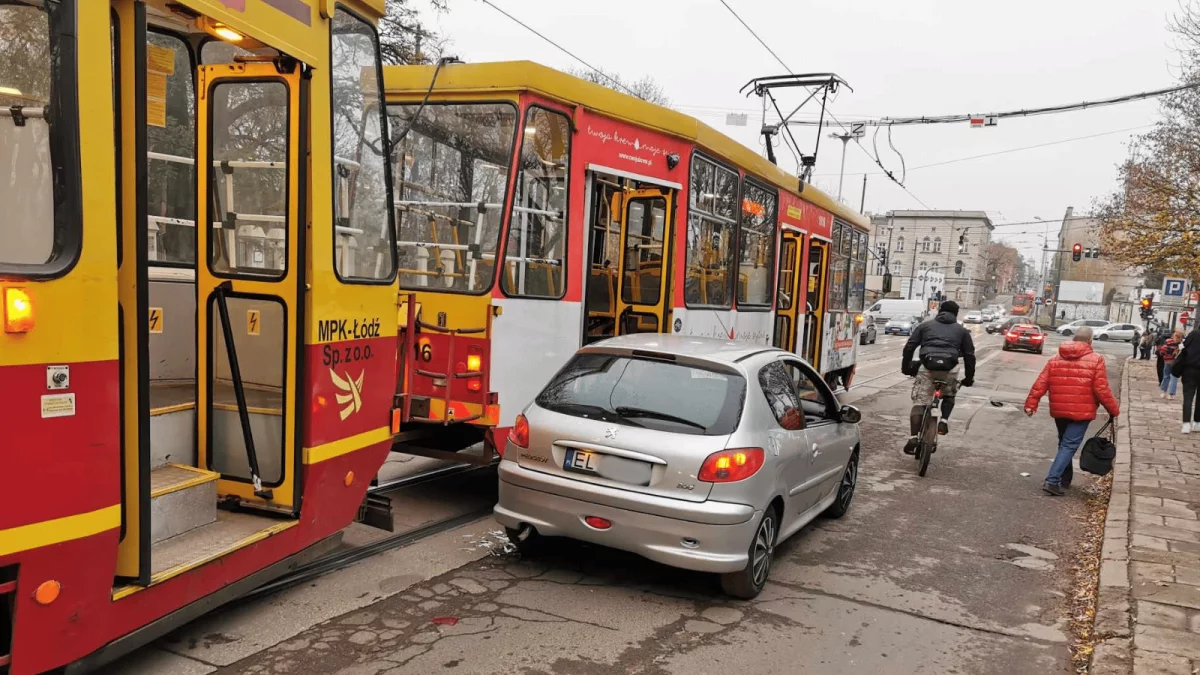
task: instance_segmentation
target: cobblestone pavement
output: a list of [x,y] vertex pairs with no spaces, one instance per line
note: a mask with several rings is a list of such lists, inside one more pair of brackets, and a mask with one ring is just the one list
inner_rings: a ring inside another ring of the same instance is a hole
[[[529,675],[669,675],[907,673],[990,675],[1073,673],[1067,630],[1071,578],[1090,481],[1081,474],[1065,499],[1045,497],[1039,487],[1054,454],[1055,432],[1046,415],[1026,419],[1019,404],[1047,357],[1030,354],[995,353],[982,358],[976,387],[961,395],[950,434],[941,443],[928,477],[918,479],[912,459],[902,455],[912,381],[899,376],[876,381],[874,392],[862,398],[864,455],[856,504],[843,520],[820,519],[780,546],[767,589],[751,603],[723,597],[713,576],[671,569],[622,552],[571,542],[550,542],[545,552],[523,560],[494,539],[496,554],[415,585],[394,596],[318,623],[271,648],[234,661],[224,659],[227,638],[216,632],[171,647],[200,663],[223,663],[217,675],[427,675],[431,673]],[[1119,372],[1120,361],[1110,359],[1111,371]]]
[[1128,361],[1122,406],[1126,422],[1118,438],[1118,463],[1109,511],[1100,581],[1100,604],[1097,619],[1097,634],[1110,640],[1096,652],[1093,674],[1188,675],[1200,672],[1200,433],[1181,434],[1181,402],[1160,400],[1155,367],[1149,361]]

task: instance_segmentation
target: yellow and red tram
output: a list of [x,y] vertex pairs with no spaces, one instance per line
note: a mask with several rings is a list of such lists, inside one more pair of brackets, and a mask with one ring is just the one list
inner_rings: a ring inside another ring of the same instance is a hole
[[13,675],[92,667],[287,570],[352,521],[392,444],[397,375],[397,299],[389,169],[376,22],[385,10],[385,0],[0,0],[0,244],[0,430],[0,674]]
[[[507,429],[538,390],[581,344],[628,332],[664,332],[775,344],[804,356],[834,384],[848,385],[853,375],[865,292],[868,220],[694,118],[529,62],[384,68],[387,111],[394,130],[393,164],[400,293],[411,294],[423,320],[416,334],[434,322],[443,330],[473,330],[488,395],[500,408],[486,413],[487,424],[498,424],[493,441],[502,453]],[[458,415],[478,416],[485,401],[464,401]],[[446,391],[430,380],[411,389],[430,397]],[[433,360],[445,349],[431,335]]]

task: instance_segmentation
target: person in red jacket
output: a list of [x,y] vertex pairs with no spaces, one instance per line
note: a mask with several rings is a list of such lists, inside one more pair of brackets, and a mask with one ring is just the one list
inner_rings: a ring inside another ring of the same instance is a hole
[[1090,422],[1096,418],[1098,405],[1103,405],[1111,417],[1116,418],[1119,413],[1119,404],[1113,395],[1109,384],[1104,357],[1091,349],[1092,331],[1087,327],[1081,327],[1074,336],[1073,341],[1060,345],[1059,354],[1048,361],[1030,391],[1025,404],[1025,413],[1030,416],[1036,413],[1040,400],[1048,391],[1050,399],[1050,413],[1057,426],[1059,443],[1057,453],[1042,489],[1054,497],[1065,494],[1063,477],[1070,468],[1075,453],[1082,443]]

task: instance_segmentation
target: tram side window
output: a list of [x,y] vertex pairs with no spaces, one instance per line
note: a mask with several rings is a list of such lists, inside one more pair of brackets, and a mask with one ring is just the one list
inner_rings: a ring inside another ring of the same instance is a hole
[[287,269],[287,180],[289,108],[287,86],[280,82],[249,82],[232,81],[215,84],[210,95],[211,115],[210,155],[212,159],[209,202],[213,205],[212,220],[222,227],[215,229],[209,254],[212,268],[215,273],[283,277]]
[[565,115],[537,107],[530,107],[526,114],[519,170],[505,254],[505,266],[500,285],[505,294],[512,296],[559,298],[564,295],[565,251],[567,234],[568,166],[571,137],[570,121]]
[[733,265],[736,242],[736,233],[738,174],[699,155],[694,155],[690,174],[685,286],[685,304],[691,307],[731,308],[733,293],[733,280],[728,274]]
[[423,106],[412,104],[387,106],[392,128],[393,166],[398,188],[397,198],[399,271],[401,288],[482,294],[491,288],[514,142],[517,114],[515,106],[506,103],[430,104]]
[[148,159],[146,201],[148,219],[147,258],[150,264],[190,266],[196,262],[195,195],[195,105],[192,61],[188,45],[175,36],[148,31],[147,36],[146,110]]
[[850,289],[848,301],[848,310],[854,312],[863,312],[865,297],[865,281],[867,265],[867,250],[868,242],[866,233],[854,231],[853,255],[850,261],[851,268],[850,277]]
[[333,17],[331,42],[332,70],[333,186],[335,237],[335,267],[341,279],[388,280],[394,273],[393,226],[389,218],[390,208],[380,109],[378,103],[381,99],[378,40],[373,28],[366,22],[339,8]]
[[[49,15],[39,7],[16,4],[0,4],[0,167],[0,200],[4,213],[0,220],[0,264],[47,264],[55,257],[54,180],[50,141],[51,123],[42,115],[51,102],[51,33]],[[20,124],[9,109],[20,105],[24,118]]]
[[771,302],[772,276],[775,254],[777,194],[748,179],[744,184],[741,214],[740,235],[740,257],[737,290],[739,307],[746,306],[769,307]]
[[829,285],[829,310],[845,310],[847,305],[848,249],[851,233],[848,228],[844,228],[840,222],[835,222],[833,230],[833,243],[830,248]]

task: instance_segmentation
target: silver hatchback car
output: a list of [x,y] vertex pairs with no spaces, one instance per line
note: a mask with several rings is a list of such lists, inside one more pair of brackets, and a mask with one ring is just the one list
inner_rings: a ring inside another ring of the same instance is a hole
[[757,596],[767,579],[775,546],[823,512],[835,518],[845,514],[853,499],[859,464],[859,410],[841,405],[821,377],[796,355],[774,348],[704,338],[644,334],[619,337],[581,348],[516,420],[499,466],[499,501],[493,512],[517,547],[527,553],[541,536],[564,536],[628,551],[671,566],[720,574],[724,592],[743,599]]

